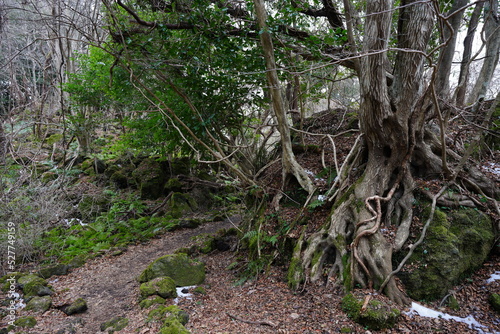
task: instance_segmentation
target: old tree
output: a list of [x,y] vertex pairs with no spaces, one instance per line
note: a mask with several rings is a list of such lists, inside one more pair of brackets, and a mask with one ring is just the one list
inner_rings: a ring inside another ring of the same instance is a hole
[[[437,178],[446,186],[454,183],[465,190],[481,194],[498,213],[498,188],[475,168],[468,165],[468,159],[481,138],[480,132],[467,149],[450,150],[447,146],[447,130],[450,119],[465,109],[476,113],[484,129],[500,101],[492,84],[498,58],[500,34],[497,0],[470,2],[466,0],[445,1],[429,0],[305,1],[301,0],[272,2],[254,1],[168,1],[164,0],[112,1],[105,0],[111,41],[104,47],[117,58],[112,66],[123,66],[136,86],[195,150],[206,150],[218,161],[226,164],[244,182],[258,186],[257,152],[266,152],[264,142],[251,137],[249,130],[269,125],[269,114],[252,114],[257,123],[248,124],[252,107],[266,101],[248,97],[259,85],[264,86],[262,78],[267,72],[271,100],[282,142],[282,159],[286,178],[292,174],[312,197],[316,191],[294,158],[288,142],[290,136],[284,109],[298,109],[296,100],[290,99],[283,104],[280,84],[287,81],[287,91],[300,92],[299,76],[312,68],[321,69],[323,77],[329,71],[340,71],[356,76],[359,83],[359,121],[361,134],[341,167],[332,192],[328,194],[333,203],[331,214],[319,232],[299,238],[288,277],[296,285],[321,279],[327,270],[348,285],[381,290],[396,302],[404,303],[407,299],[395,284],[392,257],[393,251],[400,251],[408,238],[413,216],[415,176]],[[483,43],[485,54],[479,80],[467,91],[473,60],[478,57],[472,47],[475,34]],[[467,31],[459,78],[451,80],[453,57],[460,49],[459,31]],[[194,123],[171,107],[180,100],[193,115]],[[388,241],[379,227],[383,224],[392,225],[396,231],[394,240]],[[171,88],[177,100],[169,103],[159,95],[166,86]],[[232,101],[226,109],[218,107],[224,99]],[[207,91],[197,97],[193,87]],[[464,93],[469,92],[468,105],[464,105]],[[262,138],[268,139],[263,132],[255,132]],[[239,99],[246,100],[238,105],[233,102]],[[432,196],[435,204],[439,196]]]

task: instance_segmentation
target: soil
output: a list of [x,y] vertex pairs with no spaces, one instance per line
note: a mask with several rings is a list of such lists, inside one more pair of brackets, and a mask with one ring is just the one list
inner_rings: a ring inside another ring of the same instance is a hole
[[[439,301],[428,306],[461,317],[472,316],[485,327],[478,330],[469,328],[466,324],[448,320],[402,315],[395,328],[376,332],[365,329],[348,318],[341,308],[341,299],[344,295],[343,289],[336,284],[307,285],[303,291],[291,291],[286,284],[286,267],[274,266],[253,280],[239,286],[234,284],[238,277],[236,272],[228,269],[242,254],[234,251],[214,252],[200,257],[206,263],[207,275],[204,285],[206,294],[193,293],[190,299],[182,297],[177,304],[189,314],[190,320],[186,326],[191,333],[374,333],[500,333],[500,319],[486,301],[491,293],[500,293],[500,280],[485,284],[486,280],[500,269],[500,256],[493,256],[469,279],[452,291],[461,308],[456,312],[446,307],[438,308]],[[22,333],[51,334],[55,333],[100,334],[100,324],[118,316],[128,317],[129,321],[127,328],[115,333],[130,334],[159,333],[159,323],[146,321],[148,310],[142,310],[138,304],[139,285],[136,278],[152,260],[191,244],[193,236],[203,233],[213,233],[220,229],[233,227],[232,222],[226,221],[206,224],[196,229],[172,232],[147,243],[129,247],[126,252],[118,256],[109,255],[94,259],[65,276],[54,276],[49,282],[57,293],[53,297],[54,307],[43,314],[35,314],[22,310],[18,316],[33,315],[37,318],[37,326]],[[69,303],[80,297],[87,300],[88,309],[85,313],[67,316],[55,307]]]

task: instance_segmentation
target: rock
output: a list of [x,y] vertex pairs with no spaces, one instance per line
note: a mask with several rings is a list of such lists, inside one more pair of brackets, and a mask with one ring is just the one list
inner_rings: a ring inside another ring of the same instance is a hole
[[167,307],[161,306],[153,310],[148,313],[148,321],[154,320],[162,322],[162,326],[160,332],[162,334],[190,334],[184,326],[189,320],[189,315],[184,311],[175,305],[172,305]]
[[104,332],[105,330],[109,333],[114,333],[115,331],[119,331],[123,329],[128,325],[129,321],[127,318],[118,316],[100,325],[100,330]]
[[168,325],[166,325],[160,329],[160,334],[190,334],[190,333],[181,323],[176,320],[175,320],[168,322]]
[[33,274],[29,274],[19,278],[17,281],[23,291],[25,297],[38,296],[42,296],[52,294],[52,292],[47,286],[47,281],[39,276]]
[[141,194],[141,198],[146,199],[156,199],[160,197],[163,193],[163,187],[167,180],[167,178],[164,172],[160,163],[155,160],[151,158],[145,158],[139,165],[132,173],[133,178],[134,178],[139,186],[139,189]]
[[378,330],[386,328],[392,328],[395,324],[400,315],[400,311],[394,306],[384,301],[377,300],[372,298],[368,304],[366,310],[362,311],[362,307],[364,302],[364,295],[357,295],[350,293],[342,299],[341,304],[342,308],[347,315],[356,322],[369,329]]
[[25,317],[21,317],[14,321],[14,325],[18,327],[25,327],[30,328],[34,327],[37,323],[35,317],[31,316],[27,316]]
[[435,216],[424,241],[416,250],[407,263],[412,265],[411,270],[401,271],[399,276],[405,285],[408,295],[415,300],[434,300],[444,297],[450,289],[466,276],[470,274],[484,262],[494,243],[494,232],[490,218],[477,210],[471,209],[462,209],[452,211],[447,214],[440,210],[436,210]]
[[71,266],[67,264],[58,264],[56,265],[47,267],[40,269],[40,270],[38,274],[43,278],[49,278],[52,276],[56,275],[60,276],[63,275],[67,275],[68,273],[71,268]]
[[176,286],[182,286],[199,285],[205,280],[205,267],[203,263],[195,260],[189,259],[187,254],[181,253],[176,254],[170,254],[159,258],[150,264],[141,274],[138,279],[140,283],[147,282],[158,277],[164,277],[166,276],[172,278],[175,282]]
[[496,312],[500,313],[500,294],[492,293],[489,298],[489,302],[491,306]]
[[66,315],[71,315],[85,312],[88,309],[86,301],[82,298],[78,298],[73,302],[69,305],[65,305],[60,308]]
[[167,203],[168,209],[167,213],[174,218],[180,218],[186,214],[196,211],[198,209],[198,205],[196,201],[189,195],[184,193],[174,192],[170,197]]
[[35,296],[28,302],[26,306],[26,310],[28,310],[42,313],[46,311],[51,307],[52,303],[52,299],[48,296],[41,297],[37,296]]
[[169,277],[158,277],[140,285],[140,295],[142,300],[148,297],[153,295],[157,295],[163,298],[173,298],[177,297],[176,285],[173,279]]
[[163,298],[159,296],[150,296],[150,298],[147,298],[141,301],[140,300],[139,306],[144,309],[150,308],[153,305],[157,304],[161,305],[165,304],[166,300]]

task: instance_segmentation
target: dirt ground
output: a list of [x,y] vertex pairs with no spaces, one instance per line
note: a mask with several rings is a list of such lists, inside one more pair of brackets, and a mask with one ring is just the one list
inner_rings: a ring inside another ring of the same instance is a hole
[[[190,319],[186,327],[193,333],[338,333],[500,333],[500,317],[489,306],[487,299],[491,292],[500,293],[500,279],[487,284],[486,280],[493,274],[500,271],[500,257],[493,257],[470,279],[455,289],[454,293],[460,306],[460,311],[453,311],[445,307],[440,309],[446,313],[462,317],[473,316],[483,327],[476,329],[470,328],[467,324],[449,320],[403,315],[395,328],[377,332],[367,330],[350,320],[341,309],[340,301],[344,293],[340,287],[333,284],[325,285],[308,285],[304,290],[297,292],[290,290],[285,281],[286,269],[278,266],[270,268],[269,272],[239,286],[234,285],[237,278],[234,272],[226,268],[240,256],[232,251],[221,252],[215,251],[200,258],[206,263],[207,275],[204,285],[207,294],[193,294],[190,299],[182,298],[177,304],[189,314]],[[213,233],[220,229],[232,227],[231,221],[226,221],[207,224],[193,230],[182,230],[170,233],[144,244],[132,246],[124,253],[118,256],[106,256],[94,259],[82,267],[74,270],[69,275],[50,278],[50,283],[56,292],[53,297],[54,307],[42,314],[34,314],[38,322],[35,328],[21,332],[41,334],[100,334],[100,324],[118,316],[129,318],[129,325],[119,334],[151,334],[159,332],[158,323],[146,322],[148,311],[140,309],[138,302],[139,285],[136,278],[151,261],[190,243],[193,236],[203,233]],[[67,316],[55,307],[68,303],[80,297],[86,299],[89,307],[85,313],[72,316]],[[434,309],[438,309],[439,301],[430,305]],[[19,315],[30,315],[24,309]]]

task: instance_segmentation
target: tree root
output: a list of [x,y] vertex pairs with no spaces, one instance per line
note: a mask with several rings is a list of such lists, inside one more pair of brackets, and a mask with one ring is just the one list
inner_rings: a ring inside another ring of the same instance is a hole
[[269,326],[271,327],[275,327],[278,326],[274,323],[270,321],[266,320],[253,321],[244,319],[231,314],[228,312],[225,313],[231,318],[238,321],[250,324],[263,325]]

